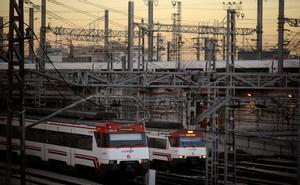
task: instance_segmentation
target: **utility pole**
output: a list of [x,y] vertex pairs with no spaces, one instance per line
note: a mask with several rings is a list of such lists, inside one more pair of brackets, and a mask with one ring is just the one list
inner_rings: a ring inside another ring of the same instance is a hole
[[0,54],[3,54],[4,52],[4,33],[3,29],[4,31],[3,24],[3,17],[0,17],[0,28],[1,26],[0,31]]
[[221,36],[223,37],[222,40],[222,58],[224,62],[226,59],[226,35]]
[[152,62],[153,60],[153,0],[148,0],[148,62]]
[[262,42],[263,26],[263,0],[257,0],[257,59],[260,60],[262,59]]
[[39,69],[43,72],[45,71],[46,55],[46,0],[41,0],[41,20],[40,37],[40,50],[39,48],[40,56],[40,60]]
[[207,37],[205,37],[204,40],[204,60],[207,61],[209,60],[209,50],[208,46],[209,42],[209,38]]
[[32,62],[34,61],[34,35],[33,37],[34,29],[34,8],[29,8],[29,24],[30,28],[29,35],[29,57]]
[[[25,74],[24,65],[24,4],[23,0],[10,0],[9,9],[9,51],[8,74],[8,88],[7,106],[8,114],[7,118],[6,135],[6,165],[7,169],[6,180],[6,184],[9,185],[11,184],[11,170],[12,136],[12,122],[15,112],[19,119],[19,125],[18,130],[20,134],[20,161],[21,185],[26,185],[25,168],[26,161],[25,148],[25,113],[24,84],[25,86],[24,79]],[[18,87],[19,93],[18,95],[19,101],[17,104],[13,102],[13,92],[15,91],[15,87]],[[18,71],[15,69],[18,68]]]
[[167,42],[167,61],[170,61],[171,59],[171,46],[172,48],[171,42]]
[[133,26],[134,20],[134,2],[130,1],[128,3],[128,67],[128,71],[133,71],[133,56],[134,34],[134,30],[133,32],[134,24]]
[[113,68],[112,66],[112,62],[110,57],[109,48],[109,10],[105,10],[105,16],[104,14],[105,19],[104,24],[105,22],[104,27],[104,39],[105,55],[105,59],[107,63],[107,68],[108,70]]
[[141,65],[141,28],[139,28],[138,33],[138,56],[137,63],[138,71],[140,71]]
[[[145,64],[145,30],[143,26],[142,31],[142,69],[144,72]],[[144,19],[143,20],[142,18],[141,23],[144,24]]]
[[197,61],[200,61],[200,51],[201,47],[200,42],[200,34],[198,33],[197,37],[196,40],[197,38],[196,45],[196,53]]
[[[297,141],[298,145],[297,143],[297,185],[300,185],[300,126],[298,126],[298,130]],[[298,106],[298,113],[300,113],[300,106]],[[299,96],[298,98],[300,98]]]
[[283,71],[283,54],[284,46],[283,48],[284,36],[284,22],[285,24],[284,15],[284,0],[279,0],[279,8],[278,25],[278,73],[282,73]]
[[160,33],[157,33],[157,61],[161,61],[161,51],[162,47],[161,49],[162,45],[162,38]]

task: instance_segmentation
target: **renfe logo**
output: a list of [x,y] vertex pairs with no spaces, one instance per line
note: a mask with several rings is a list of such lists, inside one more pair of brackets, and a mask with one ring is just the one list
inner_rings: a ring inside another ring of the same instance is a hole
[[134,152],[135,151],[130,149],[128,150],[123,150],[120,152],[125,153],[129,153],[130,154]]

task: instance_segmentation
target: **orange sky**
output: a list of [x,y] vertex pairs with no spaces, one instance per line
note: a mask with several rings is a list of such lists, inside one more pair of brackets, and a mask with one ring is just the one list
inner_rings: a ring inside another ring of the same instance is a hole
[[[88,16],[51,3],[47,1],[47,10],[57,14],[66,19],[78,25],[87,27],[88,23],[94,20],[96,16],[103,16],[105,7],[111,8],[113,9],[110,13],[111,28],[122,29],[127,25],[127,19],[126,15],[128,2],[127,0],[86,0],[88,1],[104,7],[104,8],[89,5],[81,2],[85,0],[55,0],[57,1],[90,13],[91,14],[96,15],[94,17]],[[206,22],[213,23],[214,20],[222,20],[225,16],[225,11],[222,4],[223,1],[217,0],[182,0],[182,24],[196,24]],[[264,3],[264,35],[263,37],[265,46],[277,44],[277,26],[278,4],[278,0],[266,0]],[[245,16],[244,20],[238,20],[237,27],[245,27],[256,28],[256,8],[257,0],[243,0],[243,12]],[[154,22],[171,23],[171,13],[175,12],[171,4],[171,0],[159,0],[154,9]],[[300,0],[285,0],[285,17],[300,18]],[[136,22],[141,17],[147,18],[147,7],[144,0],[134,0],[135,4],[135,8]],[[0,16],[8,16],[8,4],[9,0],[0,0],[1,4],[0,9]],[[71,27],[65,25],[65,24],[54,19],[48,15],[47,22],[54,26],[62,26]],[[286,28],[300,33],[300,28],[290,28],[286,23]],[[39,26],[39,20],[40,12],[35,12],[38,18],[34,23]],[[41,0],[32,0],[35,4],[40,4]],[[26,10],[25,21],[28,21],[28,13]],[[104,23],[100,22],[100,28],[102,28]],[[115,13],[114,9],[120,11],[120,12]],[[36,32],[38,32],[38,27],[36,27]],[[248,40],[250,43],[252,36]],[[298,38],[300,41],[300,35]]]

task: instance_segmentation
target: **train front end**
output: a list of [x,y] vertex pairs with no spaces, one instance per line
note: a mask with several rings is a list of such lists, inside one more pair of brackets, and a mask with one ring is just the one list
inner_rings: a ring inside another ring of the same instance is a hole
[[169,138],[172,152],[173,162],[172,160],[174,166],[183,165],[199,165],[204,164],[206,157],[206,147],[205,140],[204,136],[202,132],[197,130],[175,130],[170,133],[170,134]]
[[143,174],[148,170],[149,166],[149,154],[145,132],[143,124],[136,123],[130,124],[126,124],[114,122],[109,122],[111,123],[99,124],[97,127],[97,134],[96,139],[100,154],[101,162],[101,167],[106,171],[125,172],[136,175]]

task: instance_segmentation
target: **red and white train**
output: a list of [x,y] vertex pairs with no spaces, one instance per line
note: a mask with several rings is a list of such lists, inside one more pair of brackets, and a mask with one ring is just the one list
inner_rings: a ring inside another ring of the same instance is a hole
[[[26,154],[30,157],[38,158],[43,161],[54,161],[64,163],[69,166],[77,167],[86,169],[87,167],[98,173],[112,171],[129,171],[135,174],[141,174],[147,171],[149,167],[149,154],[144,125],[140,123],[124,123],[113,121],[82,121],[82,124],[76,124],[65,121],[49,121],[37,125],[32,128],[26,130]],[[5,131],[6,117],[0,117],[0,150],[4,151],[6,148],[6,135]],[[14,118],[13,123],[12,143],[13,147],[19,145],[18,120]],[[36,121],[33,119],[26,119],[26,125],[31,124]],[[19,154],[19,150],[14,150],[15,153]]]
[[196,165],[200,165],[205,161],[207,152],[206,150],[206,146],[204,133],[198,130],[194,130],[176,129],[178,130],[173,130],[169,132],[161,132],[153,131],[147,132],[147,136],[150,155],[150,161],[154,163],[161,162],[166,162],[172,167],[177,167],[183,165],[189,165],[187,166]]

